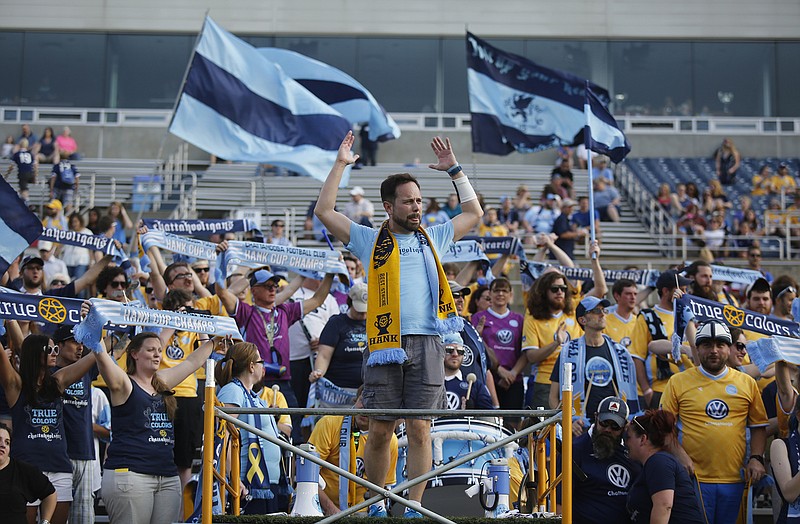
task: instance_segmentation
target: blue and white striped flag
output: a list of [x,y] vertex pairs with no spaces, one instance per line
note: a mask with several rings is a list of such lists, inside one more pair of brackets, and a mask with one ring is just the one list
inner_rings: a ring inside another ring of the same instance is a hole
[[[281,69],[261,55],[255,48],[224,30],[207,17],[170,127],[170,132],[206,151],[226,160],[269,163],[311,176],[324,182],[334,162],[342,139],[350,129],[350,124],[344,117],[285,74]],[[346,186],[350,172],[346,169],[341,184]]]
[[[527,153],[564,145],[574,145],[581,138],[585,121],[583,110],[585,80],[571,74],[543,67],[525,58],[496,48],[468,32],[466,36],[469,93],[472,130],[473,151],[498,155],[505,155],[515,151]],[[608,99],[607,90],[590,83],[591,89],[602,98]]]
[[369,140],[381,142],[399,138],[401,133],[398,125],[363,85],[346,73],[325,63],[290,50],[275,48],[259,48],[258,51],[269,60],[279,65],[287,75],[299,83],[321,100],[339,112],[352,123],[369,123]]
[[0,176],[0,240],[0,276],[6,273],[11,263],[33,242],[40,237],[44,228],[40,220],[30,211],[25,203],[11,185]]
[[606,106],[591,89],[588,85],[585,91],[585,98],[584,111],[586,119],[586,125],[584,131],[584,143],[587,149],[608,156],[614,163],[620,163],[629,152],[631,148],[624,134],[620,129],[616,121],[609,112]]

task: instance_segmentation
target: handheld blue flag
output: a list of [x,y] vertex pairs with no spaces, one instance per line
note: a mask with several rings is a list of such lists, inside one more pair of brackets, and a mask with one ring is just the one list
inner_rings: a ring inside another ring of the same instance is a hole
[[7,271],[10,264],[33,242],[40,237],[44,229],[40,220],[30,211],[25,203],[11,185],[0,176],[0,239],[0,276]]
[[363,85],[346,73],[325,63],[287,49],[271,48],[259,48],[258,51],[269,60],[279,65],[284,72],[324,102],[340,113],[352,123],[369,123],[369,140],[381,142],[399,138],[401,133],[398,125]]
[[[280,166],[324,181],[334,162],[342,139],[350,129],[350,124],[344,117],[285,74],[281,69],[261,55],[255,48],[219,27],[207,17],[170,126],[170,132],[206,151],[226,160],[267,163]],[[350,174],[348,169],[341,180],[345,186]]]
[[[473,151],[498,155],[505,155],[515,151],[526,153],[577,143],[583,131],[585,118],[583,113],[585,80],[568,73],[543,67],[526,58],[500,50],[468,32],[466,42]],[[596,84],[590,84],[593,91],[608,101],[608,92]]]
[[620,163],[631,150],[630,146],[624,134],[620,129],[618,124],[605,105],[589,86],[585,90],[585,100],[584,109],[586,120],[583,141],[587,149],[607,156],[615,163]]

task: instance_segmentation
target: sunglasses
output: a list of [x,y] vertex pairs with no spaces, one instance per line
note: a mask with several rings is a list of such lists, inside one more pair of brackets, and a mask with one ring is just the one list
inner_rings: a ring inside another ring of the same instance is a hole
[[192,278],[192,274],[190,273],[182,273],[177,275],[172,279],[173,283],[175,280],[182,279],[190,279]]
[[155,290],[151,287],[145,287],[145,290],[146,294],[149,294],[153,292]]
[[751,253],[749,256],[753,258],[760,258],[762,257],[761,253]]
[[445,349],[446,353],[451,354],[455,352],[459,355],[463,356],[465,354],[465,350],[454,347],[446,347]]
[[258,364],[264,365],[262,364],[264,364],[264,360],[258,360],[253,363]]
[[782,296],[787,293],[792,293],[796,295],[797,294],[797,290],[792,286],[788,286],[782,290],[777,296],[776,299],[778,299]]
[[739,351],[745,352],[747,348],[746,349],[746,344],[741,342],[737,342],[736,344],[735,342],[735,348]]
[[285,224],[279,223],[280,224],[276,224],[272,227],[285,227]]
[[263,288],[267,290],[275,290],[279,287],[276,284],[272,283],[268,283],[264,284],[259,284],[252,287],[259,287]]
[[206,273],[210,271],[210,268],[208,267],[201,267],[197,268],[194,268],[194,271],[198,273]]
[[61,285],[65,285],[69,283],[63,280],[55,279],[51,281],[51,286]]
[[608,313],[608,309],[603,307],[598,307],[593,309],[586,312],[586,314],[606,314]]
[[47,346],[43,346],[43,350],[47,355],[56,356],[59,354],[60,348],[56,345],[45,345]]
[[109,281],[109,286],[116,289],[124,289],[128,285],[127,281],[111,281],[110,283]]
[[550,291],[555,294],[556,293],[561,292],[566,293],[568,289],[569,288],[565,285],[560,285],[562,286],[555,285],[557,286],[552,286],[550,287]]
[[623,428],[616,423],[616,422],[609,420],[604,420],[606,421],[601,421],[597,424],[602,427],[607,429],[611,429],[615,431],[622,429]]

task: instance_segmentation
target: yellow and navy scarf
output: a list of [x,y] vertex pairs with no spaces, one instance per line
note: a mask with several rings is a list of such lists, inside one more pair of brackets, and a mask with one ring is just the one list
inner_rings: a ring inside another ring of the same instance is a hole
[[[401,344],[400,307],[400,257],[397,240],[389,229],[387,221],[382,224],[373,247],[368,285],[367,330],[369,356],[367,365],[402,364],[407,358]],[[463,319],[456,314],[455,303],[443,268],[427,234],[421,228],[415,233],[421,245],[432,296],[439,299],[434,313],[436,329],[441,335],[460,332],[463,328]]]

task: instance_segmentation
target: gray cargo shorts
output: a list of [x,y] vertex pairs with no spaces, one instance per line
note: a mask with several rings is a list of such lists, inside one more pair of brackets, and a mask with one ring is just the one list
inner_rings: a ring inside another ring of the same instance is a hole
[[[364,363],[362,369],[364,386],[362,396],[364,407],[368,409],[408,409],[415,410],[445,409],[444,366],[444,347],[439,335],[402,335],[401,344],[408,358],[404,364],[392,364],[369,367],[366,364],[369,354],[368,350],[364,352]],[[378,420],[395,420],[399,418],[424,419],[431,419],[436,417],[424,416],[411,416],[403,417],[386,415],[373,417]]]

